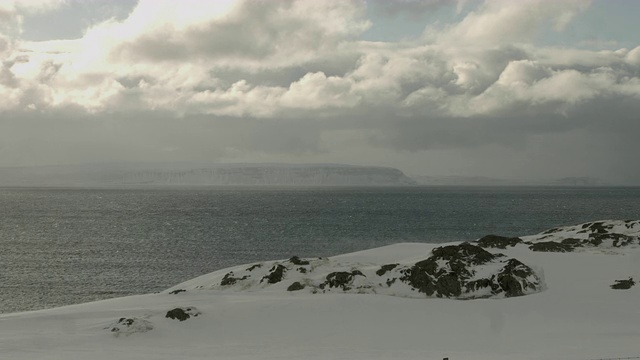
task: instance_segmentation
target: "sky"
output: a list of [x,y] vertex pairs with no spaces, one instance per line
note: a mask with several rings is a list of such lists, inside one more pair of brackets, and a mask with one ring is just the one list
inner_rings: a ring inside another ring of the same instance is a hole
[[640,140],[640,23],[640,1],[622,0],[397,0],[272,0],[205,1],[193,0],[0,0],[0,167],[89,163],[152,162],[236,163],[241,162],[338,163],[395,167],[410,175],[445,176],[481,176],[511,179],[540,179],[587,176],[618,184],[640,185]]

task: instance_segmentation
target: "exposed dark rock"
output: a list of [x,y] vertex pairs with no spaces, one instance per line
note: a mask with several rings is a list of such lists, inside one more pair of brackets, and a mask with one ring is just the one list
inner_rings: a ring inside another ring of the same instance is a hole
[[456,273],[452,272],[443,276],[439,277],[436,283],[436,290],[440,296],[451,297],[459,297],[462,293],[461,281]]
[[632,244],[636,242],[640,242],[637,237],[630,236],[622,234],[616,233],[608,233],[606,234],[590,234],[588,242],[595,246],[601,245],[605,240],[613,240],[612,245],[615,247],[624,247]]
[[588,239],[587,243],[593,246],[597,247],[603,243],[604,238],[600,236],[592,237],[593,234],[590,234],[590,238]]
[[117,323],[128,327],[132,325],[134,323],[134,319],[128,318],[126,318],[122,317],[124,318],[120,318]]
[[546,242],[539,242],[531,244],[529,247],[530,250],[538,252],[572,252],[574,248],[573,246],[551,241]]
[[139,333],[146,332],[153,329],[152,323],[144,319],[138,318],[137,317],[129,318],[122,317],[121,318],[105,328],[109,330],[113,335],[117,337],[123,334],[127,336],[135,333]]
[[298,269],[297,267],[297,271],[303,274],[306,274],[307,273],[307,269],[303,267],[299,267]]
[[[494,255],[479,247],[465,242],[459,245],[453,245],[435,248],[432,252],[432,256],[422,261],[418,262],[412,267],[401,271],[403,275],[400,280],[407,283],[413,288],[420,292],[424,293],[428,296],[436,296],[457,297],[461,295],[466,281],[473,275],[469,269],[470,265],[481,265],[502,256],[503,255]],[[445,261],[450,269],[450,271],[443,267],[439,266],[438,261]]]
[[297,265],[309,265],[309,261],[305,260],[301,260],[298,256],[294,256],[289,259],[289,260],[292,264]]
[[276,264],[278,265],[274,265],[270,270],[270,273],[262,278],[261,282],[265,281],[266,279],[269,284],[275,284],[281,281],[282,281],[284,274],[287,270],[287,268],[280,264]]
[[607,225],[606,226],[604,222],[596,222],[592,223],[587,223],[582,225],[582,229],[587,229],[593,233],[604,234],[605,234],[614,226],[610,225]]
[[301,290],[305,288],[305,285],[304,285],[299,282],[293,282],[287,289],[287,291],[297,291]]
[[563,245],[565,245],[573,247],[582,247],[584,242],[583,240],[574,238],[565,238],[567,239],[563,239],[560,243]]
[[510,275],[503,275],[498,278],[498,282],[500,286],[505,292],[505,296],[510,297],[519,296],[523,296],[523,290],[521,285],[519,281],[514,277]]
[[197,317],[200,313],[199,311],[194,308],[189,307],[191,308],[176,308],[171,310],[167,312],[165,317],[168,318],[172,319],[176,319],[180,321],[184,321],[192,317]]
[[320,288],[323,289],[328,286],[330,288],[341,288],[345,291],[351,290],[352,283],[355,276],[364,276],[364,274],[358,270],[354,270],[351,272],[335,272],[331,273],[326,276],[326,281],[319,285]]
[[225,275],[221,281],[220,285],[225,286],[232,285],[236,283],[238,281],[244,280],[248,278],[248,276],[246,275],[240,278],[238,278],[234,277],[234,272],[230,272],[226,274]]
[[256,269],[256,268],[260,268],[264,265],[260,264],[254,264],[245,270],[250,272]]
[[507,246],[512,247],[523,242],[520,238],[514,237],[510,238],[496,235],[487,235],[476,241],[479,245],[484,248],[491,248],[506,249]]
[[382,265],[380,269],[376,271],[376,273],[378,276],[382,276],[387,272],[395,268],[400,264],[389,264],[385,265]]
[[491,292],[494,293],[498,293],[500,288],[499,284],[496,283],[490,279],[484,278],[468,282],[466,285],[466,291],[469,292],[474,292],[481,289],[487,288],[491,288]]
[[[484,289],[489,289],[489,292],[478,296],[483,297],[494,295],[504,292],[505,296],[519,296],[524,294],[526,290],[534,290],[538,288],[539,282],[532,269],[515,259],[503,260],[504,255],[490,253],[480,247],[467,243],[436,248],[432,252],[432,256],[415,264],[414,266],[399,270],[402,275],[399,279],[418,291],[430,296],[460,298],[466,293],[472,293]],[[474,266],[481,265],[500,260],[506,264],[498,273],[494,273],[490,277],[471,280],[475,275]],[[533,279],[528,277],[534,275]]]
[[177,289],[172,291],[168,294],[178,294],[182,292],[186,292],[186,290],[182,289]]
[[495,258],[504,255],[495,255],[485,250],[478,246],[473,245],[467,242],[464,242],[458,245],[453,245],[435,248],[432,252],[434,258],[449,261],[455,260],[467,262],[474,265],[480,265],[486,263],[495,259]]
[[498,283],[504,292],[506,297],[524,296],[524,291],[530,287],[535,289],[537,284],[532,284],[525,280],[530,276],[534,274],[533,270],[516,259],[510,259],[500,272],[499,272],[497,277]]
[[621,290],[625,290],[629,289],[633,286],[635,285],[635,281],[631,278],[630,278],[626,280],[617,280],[614,284],[610,286],[612,289]]
[[548,234],[552,234],[558,232],[562,230],[562,228],[553,228],[549,229],[543,232],[542,234],[546,235]]
[[412,267],[408,269],[402,271],[403,276],[399,279],[409,285],[410,285],[413,289],[426,294],[428,296],[432,296],[436,290],[434,280],[434,276],[431,276],[425,269],[421,267],[416,264]]

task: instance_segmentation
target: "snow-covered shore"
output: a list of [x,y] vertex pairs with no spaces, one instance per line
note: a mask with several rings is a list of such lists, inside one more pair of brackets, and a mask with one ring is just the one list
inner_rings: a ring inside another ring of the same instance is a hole
[[[4,315],[0,316],[0,359],[417,359],[590,359],[640,356],[640,284],[625,290],[611,289],[617,280],[640,280],[640,221],[604,221],[551,230],[541,234],[513,239],[490,237],[468,245],[403,243],[324,259],[293,259],[244,265],[201,276],[160,293],[114,299],[53,309]],[[510,293],[514,282],[498,280],[510,259],[516,259],[533,272],[517,279],[520,284],[536,285],[519,293]],[[185,322],[165,317],[167,312],[178,308],[191,315]],[[299,290],[289,289],[294,282],[305,286]],[[479,278],[487,286],[477,287]]]

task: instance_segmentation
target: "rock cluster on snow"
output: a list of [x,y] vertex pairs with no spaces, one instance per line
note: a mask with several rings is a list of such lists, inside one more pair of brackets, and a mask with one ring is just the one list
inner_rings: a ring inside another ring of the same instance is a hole
[[[432,252],[432,256],[409,267],[395,268],[390,271],[397,272],[401,275],[398,279],[415,289],[429,296],[456,298],[467,297],[473,298],[490,296],[502,294],[507,297],[520,296],[540,290],[541,283],[540,279],[530,267],[513,258],[508,258],[504,255],[491,253],[478,246],[467,243],[436,248]],[[478,267],[488,265],[494,270],[483,276],[478,276]]]
[[[494,298],[522,296],[542,291],[546,286],[537,268],[533,267],[518,259],[501,253],[513,254],[512,249],[536,252],[554,252],[561,253],[585,251],[621,251],[627,247],[640,247],[640,221],[624,221],[611,220],[591,222],[572,226],[554,228],[535,235],[519,237],[507,237],[496,235],[488,235],[471,243],[466,242],[435,247],[422,258],[393,262],[363,263],[344,260],[346,258],[310,258],[302,259],[296,256],[284,261],[273,261],[241,266],[206,276],[197,281],[182,284],[173,291],[192,289],[211,289],[225,291],[279,291],[315,293],[328,293],[332,292],[378,294],[415,298],[430,297],[461,299]],[[629,284],[629,280],[620,281],[611,287],[621,288]]]
[[540,252],[572,252],[581,248],[600,248],[604,249],[621,248],[632,246],[640,246],[640,221],[636,220],[618,221],[610,220],[604,221],[591,222],[573,226],[552,228],[540,234],[518,238],[511,238],[494,235],[488,235],[476,241],[478,245],[484,248],[491,248],[502,249],[526,244],[530,250]]
[[411,297],[443,297],[461,299],[520,296],[541,291],[544,285],[534,270],[516,259],[497,253],[492,253],[476,245],[467,243],[434,248],[423,260],[406,263],[382,264],[345,263],[329,259],[317,258],[301,259],[295,256],[288,260],[269,262],[235,268],[205,285],[201,284],[195,287],[237,291],[277,290],[304,291],[315,293],[341,292],[350,293],[372,293]]
[[590,222],[573,226],[552,228],[538,235],[526,237],[529,243],[534,244],[544,242],[552,242],[559,243],[564,251],[571,251],[581,248],[598,248],[607,249],[622,248],[631,246],[635,247],[640,246],[640,220],[608,220],[602,221]]

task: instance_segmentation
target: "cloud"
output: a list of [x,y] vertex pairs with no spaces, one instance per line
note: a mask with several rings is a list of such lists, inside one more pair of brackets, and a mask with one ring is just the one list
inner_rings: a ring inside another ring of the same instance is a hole
[[[395,1],[375,0],[369,1],[375,10],[389,16],[397,16],[401,15],[414,20],[418,20],[423,14],[434,12],[441,8],[451,5],[452,1],[450,0],[399,0]],[[465,1],[457,1],[459,9],[464,5]]]
[[[274,159],[355,159],[362,156],[362,162],[375,163],[368,155],[389,159],[412,158],[411,164],[419,164],[418,154],[441,151],[454,155],[472,151],[495,157],[495,148],[512,149],[521,154],[543,142],[544,135],[558,143],[546,148],[587,147],[577,139],[616,138],[636,129],[640,107],[640,48],[603,51],[537,46],[536,34],[547,25],[561,32],[589,3],[576,0],[557,2],[533,0],[522,2],[494,0],[483,2],[456,23],[428,29],[424,38],[411,42],[366,42],[358,38],[370,26],[364,1],[262,1],[194,2],[141,1],[126,20],[108,20],[89,28],[81,39],[67,41],[23,42],[17,34],[0,36],[0,111],[24,121],[0,119],[0,131],[3,135],[0,165],[81,159],[115,160],[120,159]],[[58,137],[54,143],[43,141],[37,154],[22,145],[50,136]],[[406,9],[413,6],[438,7],[440,1],[396,3]],[[640,151],[640,146],[627,144],[621,151]],[[559,164],[574,161],[575,157],[558,157]]]
[[30,14],[43,13],[59,7],[67,3],[67,0],[3,0],[0,4],[0,33],[4,32],[15,33],[13,34],[20,33],[24,14]]
[[469,46],[480,46],[529,42],[541,31],[543,26],[549,24],[557,31],[562,31],[570,23],[572,19],[589,6],[590,0],[565,0],[561,1],[539,0],[525,0],[521,1],[501,0],[491,0],[485,2],[476,9],[468,14],[461,22],[449,26],[443,31],[437,31],[432,34],[427,33],[427,36],[431,37],[442,43],[461,42]]

